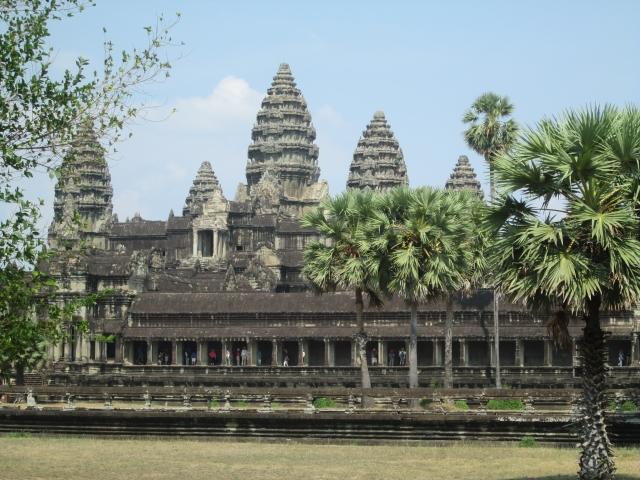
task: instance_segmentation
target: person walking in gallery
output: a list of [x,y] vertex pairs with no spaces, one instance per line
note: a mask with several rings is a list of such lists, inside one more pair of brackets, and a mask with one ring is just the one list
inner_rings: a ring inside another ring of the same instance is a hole
[[404,347],[402,347],[399,352],[399,365],[402,366],[406,366],[406,351]]
[[247,347],[243,347],[241,353],[241,358],[242,366],[247,366],[248,364],[248,352],[246,348]]
[[197,363],[197,355],[196,351],[192,351],[191,356],[191,365],[196,365]]
[[225,354],[226,362],[226,366],[231,366],[231,354],[228,348],[227,347]]
[[388,366],[392,366],[391,367],[395,366],[395,355],[396,357],[395,351],[394,349],[390,349],[388,355]]
[[377,350],[374,346],[371,351],[370,353],[371,363],[372,366],[377,366],[378,361],[377,354]]

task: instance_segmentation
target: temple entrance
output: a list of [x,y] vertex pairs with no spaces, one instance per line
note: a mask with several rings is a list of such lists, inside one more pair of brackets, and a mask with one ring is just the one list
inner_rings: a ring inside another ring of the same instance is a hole
[[406,353],[405,360],[405,365],[408,365],[408,351],[406,351],[406,343],[403,341],[387,341],[387,347],[386,364],[389,366],[400,366],[400,353],[401,349],[405,349]]
[[297,341],[284,341],[282,347],[281,360],[283,367],[285,364],[285,359],[287,359],[288,366],[297,366],[298,364],[299,347]]
[[170,365],[173,363],[172,346],[171,342],[167,341],[159,341],[158,344],[157,365]]
[[417,346],[417,357],[419,366],[433,366],[433,341],[418,341]]
[[145,365],[147,362],[147,345],[146,341],[133,341],[133,361],[134,365]]
[[273,347],[273,343],[270,341],[258,341],[256,351],[256,366],[272,366]]
[[470,341],[467,343],[468,353],[468,364],[471,366],[487,366],[490,364],[488,347],[489,349],[489,343],[485,341]]
[[[459,366],[463,363],[461,361],[460,350],[461,350],[460,345],[461,345],[459,340],[452,340],[452,366]],[[446,350],[443,345],[443,364],[446,363]]]
[[197,345],[195,341],[183,341],[182,344],[182,365],[197,365]]
[[352,362],[351,353],[351,341],[335,341],[334,344],[334,360],[335,366],[351,366]]
[[[500,351],[500,366],[514,366],[516,358],[516,341],[500,341],[499,345]],[[493,349],[493,343],[491,347]]]
[[202,257],[211,257],[213,254],[213,231],[209,230],[205,230],[201,231],[198,231],[197,235],[198,247],[198,251]]
[[542,366],[545,364],[544,357],[544,341],[540,340],[526,340],[523,342],[524,352],[524,366]]
[[[366,356],[368,365],[377,366],[379,362],[378,341],[369,341],[366,345]],[[356,355],[359,355],[358,347],[356,341]]]
[[[115,340],[110,341],[106,342],[106,357],[107,361],[114,361],[116,356],[116,344]],[[107,337],[111,337],[113,335],[108,333],[104,333],[103,336]]]
[[221,365],[223,360],[222,345],[220,341],[209,341],[207,344],[206,360],[208,365]]
[[246,341],[235,341],[231,343],[231,359],[232,365],[237,366],[242,366],[243,362],[243,358],[242,353],[244,349],[246,353],[246,358],[245,362],[247,365],[250,363],[248,358],[249,354]]
[[612,340],[607,340],[608,352],[608,362],[610,366],[626,366],[630,365],[631,355],[631,342],[628,340]]
[[308,340],[308,362],[309,366],[321,366],[325,365],[325,345],[324,341],[314,340]]

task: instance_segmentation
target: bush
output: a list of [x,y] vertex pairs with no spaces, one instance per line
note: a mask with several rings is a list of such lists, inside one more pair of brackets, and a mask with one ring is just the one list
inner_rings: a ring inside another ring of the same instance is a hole
[[327,408],[335,408],[337,404],[335,400],[324,397],[319,397],[315,399],[314,398],[313,403],[314,407],[318,409]]
[[247,408],[249,405],[247,401],[244,401],[243,400],[235,402],[235,407],[238,408]]
[[524,410],[524,404],[522,400],[518,399],[490,399],[487,404],[487,409],[492,410]]
[[469,406],[466,400],[462,399],[464,400],[456,400],[454,403],[454,407],[458,410],[463,411],[467,411],[469,410]]
[[213,399],[209,401],[209,408],[219,408],[220,406],[220,404],[218,400]]
[[278,409],[282,408],[282,404],[278,402],[271,402],[271,408],[274,409]]
[[533,447],[537,446],[537,442],[535,438],[530,436],[523,436],[519,444],[519,446],[524,447]]
[[432,403],[433,403],[431,399],[424,398],[420,400],[420,404],[421,408],[426,409],[428,409]]
[[639,410],[638,405],[637,405],[631,400],[627,400],[621,404],[621,411],[624,412],[636,412]]
[[11,432],[7,434],[7,437],[12,438],[31,438],[31,436],[32,436],[30,432]]

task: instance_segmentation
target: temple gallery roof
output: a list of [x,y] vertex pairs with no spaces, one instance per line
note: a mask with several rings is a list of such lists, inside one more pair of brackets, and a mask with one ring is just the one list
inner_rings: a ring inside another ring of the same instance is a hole
[[[321,295],[309,293],[264,293],[260,292],[242,293],[237,292],[211,293],[168,293],[148,292],[140,295],[133,304],[130,312],[135,315],[198,314],[243,313],[247,314],[260,313],[334,313],[354,311],[354,295],[350,292],[343,292]],[[455,311],[468,310],[492,310],[491,291],[479,291],[473,295],[467,296],[456,302],[454,306]],[[398,299],[392,299],[385,302],[384,307],[376,311],[389,312],[407,312],[408,308],[404,302]],[[445,302],[434,302],[420,306],[419,311],[444,311],[446,307]],[[505,304],[501,308],[505,311],[523,311],[522,306]]]

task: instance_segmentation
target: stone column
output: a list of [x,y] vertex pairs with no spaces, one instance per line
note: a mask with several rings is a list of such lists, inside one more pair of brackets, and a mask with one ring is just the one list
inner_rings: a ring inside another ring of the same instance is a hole
[[[305,347],[304,340],[300,339],[298,341],[298,357],[297,362],[298,366],[302,366],[304,362],[305,363],[308,364],[308,352],[306,352]],[[302,353],[304,350],[305,352],[305,358],[303,362]]]
[[432,362],[434,366],[439,366],[443,365],[443,354],[442,350],[443,344],[437,339],[432,339]]
[[207,348],[207,342],[201,340],[197,342],[197,365],[206,366],[207,364],[207,353],[208,355]]
[[247,345],[248,357],[247,362],[249,366],[257,366],[257,343],[255,339],[247,338],[246,343],[247,341]]
[[178,342],[172,339],[171,344],[171,364],[174,365],[178,365],[180,364],[179,360],[180,360],[179,356],[178,347]]
[[274,339],[273,341],[272,339],[272,366],[279,366],[280,364],[280,354],[279,350],[280,350],[278,341]]
[[458,338],[459,344],[460,365],[465,367],[468,366],[468,352],[466,340],[465,338]]
[[631,336],[631,360],[630,365],[638,365],[640,362],[640,352],[639,337],[638,333],[634,332]]
[[378,365],[384,365],[384,341],[380,339],[379,339],[377,343],[376,350],[377,348],[377,357]]
[[219,248],[218,241],[219,239],[218,230],[214,230],[213,233],[213,249],[212,256],[216,258],[219,256]]
[[53,358],[54,356],[54,362],[59,362],[63,354],[63,349],[62,342],[58,342],[54,347]]
[[198,257],[198,235],[196,230],[194,227],[193,231],[192,236],[193,234],[193,257]]
[[122,338],[123,337],[117,336],[116,335],[115,344],[115,362],[118,363],[123,363],[125,359],[125,343]]
[[354,339],[351,342],[351,354],[352,352],[351,359],[351,363],[353,367],[355,367],[359,366],[359,355],[357,343]]
[[495,367],[496,363],[495,347],[495,343],[493,339],[494,338],[489,338],[487,347],[488,347],[489,358],[489,362],[490,366]]
[[516,339],[516,343],[515,354],[516,355],[515,364],[518,367],[524,367],[524,340],[522,339]]
[[155,363],[154,358],[154,354],[153,343],[151,340],[147,340],[146,343],[147,353],[146,364],[148,365],[152,365]]
[[384,340],[380,340],[379,345],[379,355],[381,355],[381,359],[382,361],[378,364],[383,365],[387,365],[388,363],[388,351],[387,344]]
[[551,367],[553,363],[553,347],[551,339],[546,338],[545,340],[544,338],[544,366]]
[[572,354],[572,366],[576,367],[580,365],[580,361],[578,353],[578,343],[575,338],[572,338],[571,342],[572,344],[571,348]]
[[334,349],[334,342],[329,339],[324,339],[325,355],[325,365],[331,367],[335,366]]

